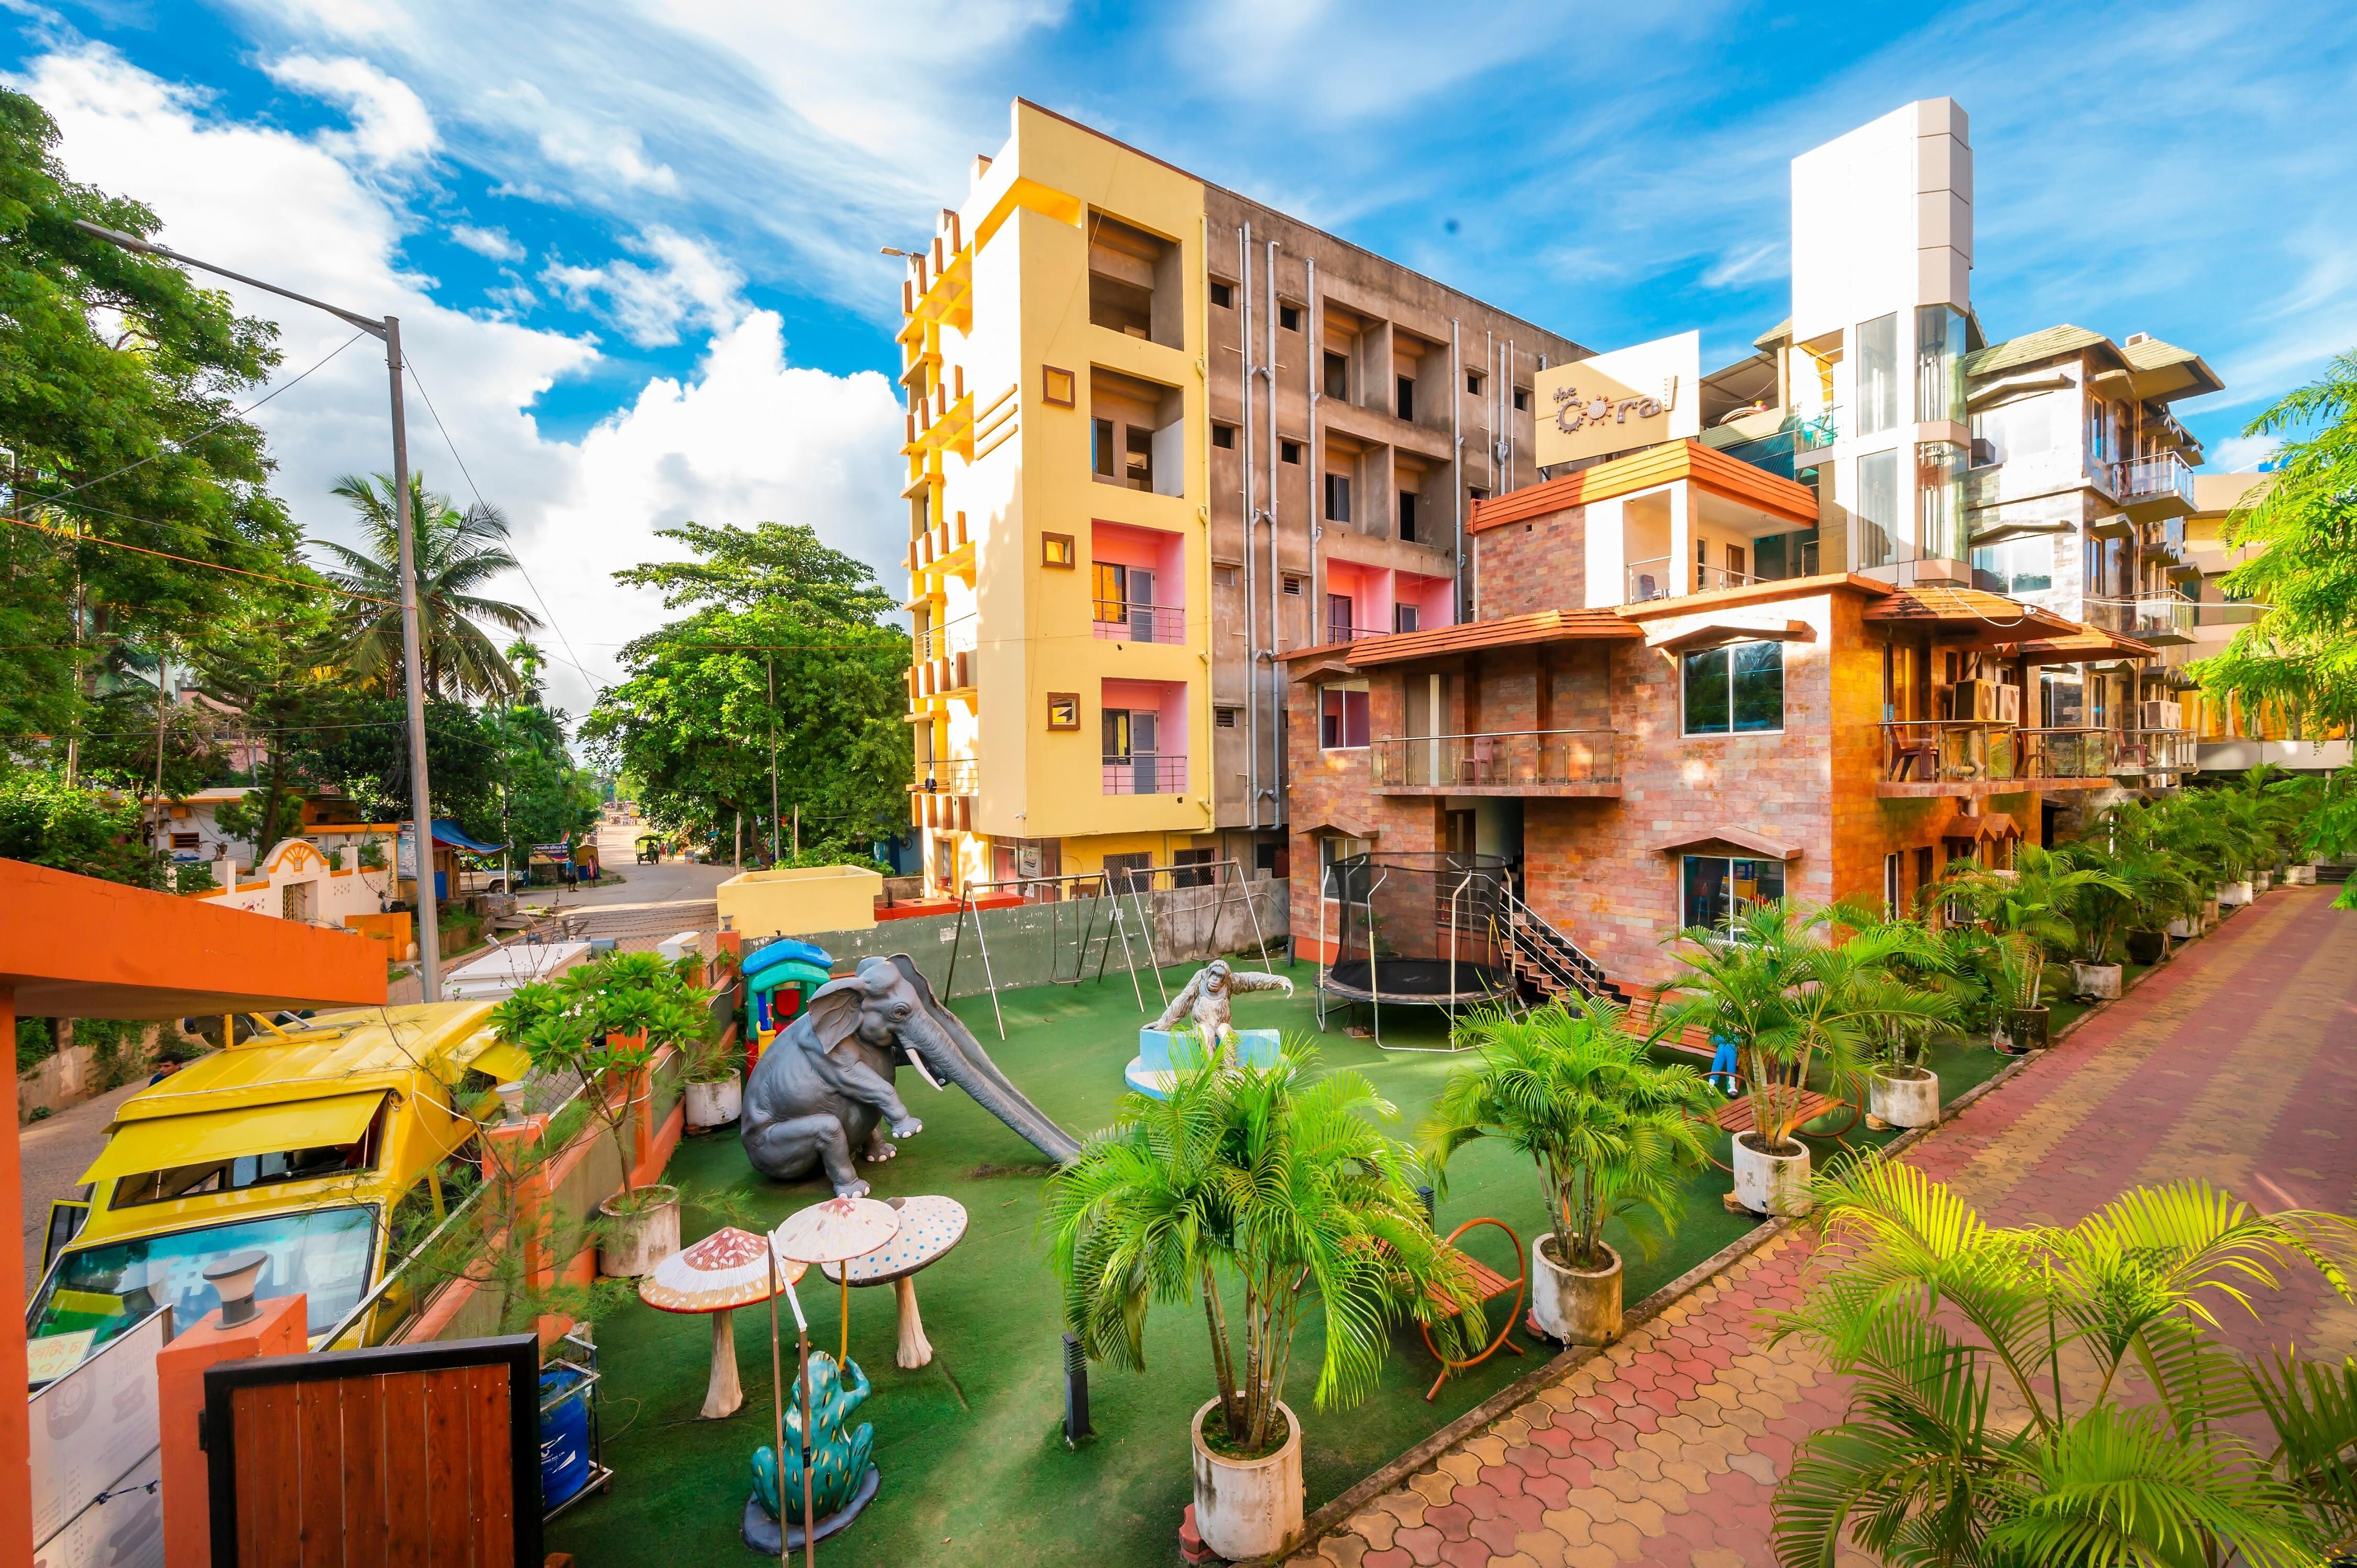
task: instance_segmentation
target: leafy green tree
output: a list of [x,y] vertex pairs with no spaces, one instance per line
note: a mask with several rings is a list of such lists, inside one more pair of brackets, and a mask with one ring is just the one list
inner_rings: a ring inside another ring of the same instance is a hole
[[265,487],[271,467],[260,431],[237,414],[239,400],[279,363],[271,323],[235,316],[225,295],[201,289],[171,263],[127,252],[71,227],[77,218],[145,237],[161,225],[145,205],[74,183],[57,157],[58,128],[32,98],[0,88],[0,446],[12,453],[13,516],[0,535],[0,731],[20,753],[28,736],[63,737],[82,729],[102,651],[124,643],[151,650],[162,635],[187,637],[230,611],[256,578],[298,574],[296,531]]
[[[507,546],[511,527],[498,508],[479,502],[460,513],[446,497],[425,490],[422,474],[411,475],[410,505],[419,607],[422,682],[428,700],[513,694],[522,682],[477,619],[516,632],[536,629],[544,623],[522,607],[479,595],[480,586],[519,567]],[[390,477],[346,475],[331,489],[350,503],[362,528],[366,547],[361,551],[329,541],[311,541],[336,564],[325,575],[337,586],[357,596],[348,614],[340,658],[353,679],[393,694],[402,691],[404,678],[397,527]]]
[[701,561],[647,564],[615,574],[619,582],[662,589],[667,607],[693,611],[623,650],[628,680],[602,693],[581,736],[600,767],[632,778],[640,811],[657,826],[727,837],[738,814],[754,825],[770,817],[770,741],[776,736],[778,801],[801,810],[803,846],[834,855],[866,854],[868,843],[905,830],[913,752],[904,721],[909,638],[876,619],[893,607],[865,564],[820,544],[806,526],[764,523],[752,530],[690,525],[665,532],[697,549]]
[[137,800],[85,784],[70,785],[48,769],[0,766],[0,856],[151,889],[164,886],[163,861],[143,841]]
[[1777,1319],[1775,1339],[1800,1339],[1849,1381],[1845,1419],[1813,1434],[1796,1455],[1773,1500],[1776,1555],[1782,1564],[1830,1564],[1855,1549],[1885,1563],[1975,1568],[2118,1564],[2306,1568],[2346,1549],[2357,1526],[2357,1361],[2249,1357],[2226,1344],[2220,1317],[2237,1310],[2267,1326],[2264,1306],[2294,1270],[2314,1269],[2344,1301],[2355,1299],[2344,1266],[2357,1227],[2341,1217],[2292,1208],[2263,1215],[2198,1180],[2131,1191],[2071,1227],[1990,1227],[1953,1192],[1912,1167],[1871,1156],[1835,1166],[1815,1183],[1821,1273],[1802,1307]]

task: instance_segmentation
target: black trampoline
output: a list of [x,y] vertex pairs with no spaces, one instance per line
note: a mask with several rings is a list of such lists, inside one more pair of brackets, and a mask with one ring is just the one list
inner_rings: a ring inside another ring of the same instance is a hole
[[1426,1049],[1384,1046],[1381,1035],[1382,1008],[1387,1004],[1437,1005],[1453,1015],[1458,1009],[1511,1001],[1515,983],[1507,941],[1508,872],[1502,858],[1467,854],[1377,852],[1330,862],[1321,870],[1318,994],[1318,1025],[1325,1029],[1329,998],[1348,1006],[1365,1005],[1372,1012],[1374,1041],[1381,1049]]

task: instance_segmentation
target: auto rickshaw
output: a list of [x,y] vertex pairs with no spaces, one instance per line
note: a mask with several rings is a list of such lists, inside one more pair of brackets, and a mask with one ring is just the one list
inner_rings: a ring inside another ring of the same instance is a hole
[[640,835],[637,841],[637,865],[660,865],[662,857],[662,843],[659,835],[652,833]]

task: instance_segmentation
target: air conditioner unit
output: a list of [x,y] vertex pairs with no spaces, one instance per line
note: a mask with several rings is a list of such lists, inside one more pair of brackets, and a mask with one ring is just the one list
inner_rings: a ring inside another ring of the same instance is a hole
[[1972,680],[1957,682],[1953,689],[1953,716],[1959,721],[1979,721],[2018,725],[2019,721],[2021,689],[2009,684],[1984,680]]
[[2138,728],[2146,730],[2177,730],[2182,728],[2182,703],[2170,700],[2150,700],[2138,703]]

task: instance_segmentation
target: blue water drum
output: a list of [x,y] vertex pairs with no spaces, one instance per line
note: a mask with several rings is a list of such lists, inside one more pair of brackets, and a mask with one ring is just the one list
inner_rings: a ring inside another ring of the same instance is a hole
[[[571,1499],[588,1483],[592,1468],[588,1444],[588,1408],[585,1375],[574,1368],[563,1367],[542,1373],[539,1396],[543,1403],[540,1453],[544,1509],[552,1509]],[[574,1390],[579,1390],[570,1397],[560,1397]]]

